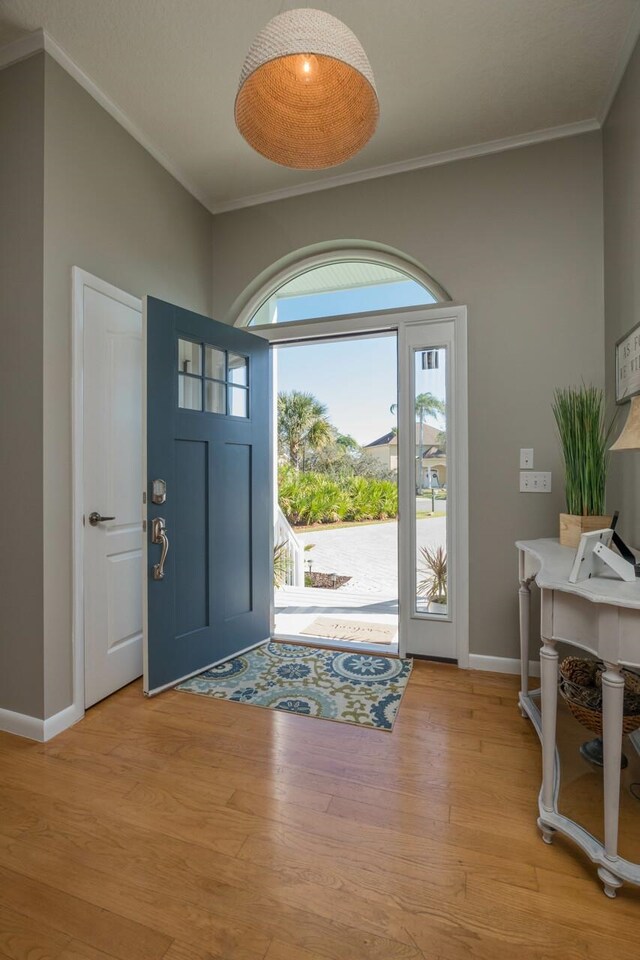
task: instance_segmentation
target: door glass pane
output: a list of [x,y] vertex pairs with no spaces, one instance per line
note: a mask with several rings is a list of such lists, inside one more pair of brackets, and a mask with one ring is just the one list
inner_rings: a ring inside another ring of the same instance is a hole
[[205,381],[205,408],[207,412],[222,414],[226,414],[226,389],[225,384],[212,381]]
[[180,408],[202,411],[202,380],[199,378],[179,374],[179,391],[178,403]]
[[415,612],[441,616],[448,615],[447,521],[447,420],[446,415],[447,347],[431,348],[415,351],[414,367],[415,385],[415,517],[416,541],[416,575]]
[[245,388],[229,386],[229,411],[230,415],[240,417],[248,417],[248,392]]
[[201,358],[202,350],[201,344],[179,338],[178,344],[179,346],[179,372],[200,376],[202,372],[202,362]]
[[228,362],[229,365],[228,376],[229,381],[234,384],[247,386],[248,380],[248,363],[247,358],[230,352]]
[[209,345],[205,346],[205,372],[207,377],[222,380],[226,380],[226,359],[225,352]]

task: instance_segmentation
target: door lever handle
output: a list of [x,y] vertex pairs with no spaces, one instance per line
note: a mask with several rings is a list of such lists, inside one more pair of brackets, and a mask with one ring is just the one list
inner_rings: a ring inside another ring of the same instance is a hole
[[88,518],[91,526],[96,526],[100,523],[107,521],[116,519],[115,516],[102,516],[99,512],[95,511],[90,513]]
[[164,518],[158,517],[152,520],[151,542],[157,544],[161,544],[162,546],[160,561],[153,566],[153,580],[160,580],[164,578],[164,567],[169,547],[169,540],[166,533],[166,523]]

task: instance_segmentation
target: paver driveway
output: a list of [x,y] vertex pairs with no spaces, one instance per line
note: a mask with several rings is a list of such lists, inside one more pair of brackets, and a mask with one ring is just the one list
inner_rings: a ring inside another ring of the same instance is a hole
[[[305,552],[305,560],[311,560],[313,571],[346,575],[352,578],[341,590],[351,592],[377,594],[382,599],[398,597],[397,550],[397,521],[334,529],[319,528],[297,535],[304,544],[313,544],[313,550]],[[445,544],[446,540],[446,516],[417,520],[417,546]]]

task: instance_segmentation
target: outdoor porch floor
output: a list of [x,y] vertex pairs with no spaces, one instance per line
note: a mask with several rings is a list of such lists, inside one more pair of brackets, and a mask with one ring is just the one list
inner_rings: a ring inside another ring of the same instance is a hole
[[[365,650],[381,654],[397,654],[398,597],[350,592],[342,588],[337,590],[300,587],[284,587],[275,591],[275,637],[283,639],[300,638],[303,642],[316,643],[339,648]],[[305,634],[300,634],[302,630],[310,626],[317,616],[333,616],[342,619],[389,625],[397,629],[393,643],[367,645],[360,642],[318,638]]]

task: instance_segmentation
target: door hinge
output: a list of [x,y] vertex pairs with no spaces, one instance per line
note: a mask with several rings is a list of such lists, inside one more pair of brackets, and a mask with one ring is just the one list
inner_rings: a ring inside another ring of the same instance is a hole
[[147,495],[146,491],[143,491],[142,498],[143,505],[147,503]]
[[142,529],[145,534],[147,530],[147,520],[145,519],[143,519],[142,524]]

